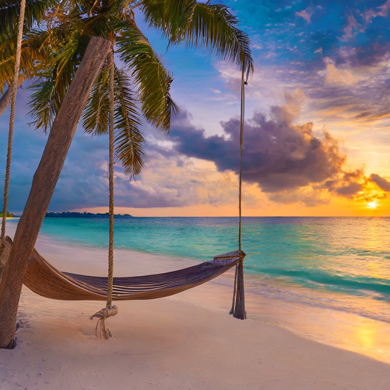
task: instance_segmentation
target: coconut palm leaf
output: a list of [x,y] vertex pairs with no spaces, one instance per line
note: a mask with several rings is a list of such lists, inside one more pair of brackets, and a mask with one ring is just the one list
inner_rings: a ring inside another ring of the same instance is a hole
[[[20,0],[1,0],[0,5],[0,39],[8,38],[17,34],[17,29],[20,10]],[[26,5],[24,23],[25,29],[29,29],[33,27],[33,25],[41,20],[49,8],[57,3],[53,0],[26,0]]]
[[35,91],[32,95],[32,99],[30,103],[31,110],[30,114],[34,120],[30,123],[36,128],[41,128],[46,132],[51,125],[59,109],[76,71],[83,57],[91,36],[101,36],[107,38],[109,34],[121,21],[107,11],[104,14],[91,17],[80,18],[80,15],[85,12],[73,7],[58,25],[54,22],[50,30],[34,30],[28,36],[30,40],[37,46],[42,47],[49,47],[51,52],[50,58],[46,58],[45,67],[49,70],[44,73],[38,74],[39,78],[31,88]]
[[[70,28],[66,35],[67,39],[63,45],[60,39],[65,40],[62,36],[63,31],[56,31],[57,37],[55,48],[51,47],[60,54],[54,53],[46,65],[48,69],[46,71],[39,74],[39,78],[30,88],[34,91],[31,96],[30,104],[31,109],[29,113],[33,120],[31,123],[35,128],[41,128],[46,132],[51,125],[59,109],[76,71],[80,63],[90,39],[87,35],[80,36],[76,28],[73,32]],[[41,39],[44,40],[48,37],[42,34]]]
[[107,67],[105,67],[97,78],[92,88],[85,108],[83,113],[82,124],[85,131],[91,134],[100,134],[107,133],[109,121],[109,109],[110,105],[109,100],[109,79],[108,81],[109,73]]
[[253,61],[249,44],[250,40],[248,36],[237,28],[238,20],[229,10],[225,5],[205,3],[199,3],[193,0],[144,0],[140,6],[143,11],[146,19],[150,25],[161,29],[171,44],[178,44],[183,41],[189,46],[204,47],[224,59],[229,59],[244,67],[248,71],[253,70]]
[[[144,153],[143,148],[144,138],[141,133],[140,128],[140,114],[137,105],[136,95],[131,88],[131,80],[125,72],[115,67],[114,80],[114,99],[115,107],[114,122],[115,130],[115,154],[127,174],[134,175],[139,174],[143,166],[143,159]],[[83,128],[89,133],[95,135],[105,134],[108,132],[109,120],[109,74],[107,66],[101,73],[94,84],[83,114]]]
[[133,22],[129,22],[128,27],[122,30],[122,34],[117,39],[118,53],[121,60],[126,64],[135,83],[140,97],[142,108],[142,112],[146,119],[159,129],[165,130],[169,130],[171,116],[172,112],[176,112],[177,108],[170,95],[170,90],[172,79],[145,37]]
[[31,108],[29,114],[33,120],[30,124],[34,126],[34,128],[42,128],[46,132],[51,127],[56,114],[59,109],[59,103],[55,93],[55,82],[48,73],[47,78],[40,82],[36,82],[31,88],[34,92],[31,94],[31,98],[29,105]]
[[122,71],[115,67],[115,154],[126,173],[134,176],[141,172],[143,165],[143,158],[144,154],[143,147],[145,141],[140,129],[139,111],[136,104],[135,94],[131,88],[131,79]]
[[[50,48],[46,47],[42,44],[38,44],[31,30],[27,31],[29,27],[26,23],[25,28],[26,32],[22,44],[21,52],[20,71],[23,75],[30,78],[37,75],[40,68],[38,64],[47,63],[48,59],[50,56]],[[16,34],[10,35],[0,35],[0,93],[2,93],[5,87],[11,85],[14,75],[15,58],[16,48],[16,42],[17,38]]]

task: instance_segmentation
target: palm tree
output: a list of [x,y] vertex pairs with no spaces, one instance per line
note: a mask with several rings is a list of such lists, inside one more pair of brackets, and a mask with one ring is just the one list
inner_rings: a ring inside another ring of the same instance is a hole
[[[252,60],[248,37],[237,28],[237,20],[225,6],[206,3],[198,3],[192,0],[147,0],[137,1],[109,0],[96,1],[90,0],[66,2],[66,15],[58,10],[52,15],[50,29],[35,30],[28,37],[30,44],[36,48],[49,41],[56,45],[61,53],[53,56],[50,73],[35,84],[31,104],[31,112],[34,126],[45,131],[50,127],[91,36],[99,36],[113,41],[117,59],[125,65],[125,69],[120,69],[118,65],[114,64],[115,112],[115,153],[127,173],[135,175],[141,171],[144,139],[140,130],[141,117],[143,117],[158,129],[169,132],[171,114],[177,109],[170,95],[171,77],[136,24],[133,10],[138,7],[150,25],[160,29],[171,45],[184,42],[189,46],[202,46],[223,58],[231,59],[247,70],[252,69]],[[109,71],[107,63],[94,85],[83,115],[83,127],[88,133],[97,134],[107,133],[109,120]]]
[[[134,8],[140,9],[151,26],[159,28],[172,46],[184,42],[189,46],[204,46],[209,52],[234,61],[241,67],[243,72],[249,72],[253,67],[248,37],[237,28],[237,20],[225,6],[186,0],[142,0],[138,1],[110,0],[63,0],[44,22],[44,28],[31,29],[27,36],[27,42],[33,47],[45,50],[49,59],[47,72],[39,74],[31,104],[35,126],[46,130],[51,127],[50,133],[43,157],[34,177],[30,194],[16,233],[14,243],[0,288],[0,347],[6,347],[13,337],[17,309],[25,267],[32,251],[67,153],[67,147],[55,152],[63,137],[68,148],[78,120],[74,114],[70,134],[60,129],[66,114],[74,104],[70,95],[81,89],[72,80],[79,75],[82,63],[85,73],[85,53],[92,50],[90,42],[99,37],[110,40],[119,58],[127,68],[129,75],[107,60],[102,69],[95,57],[94,70],[101,69],[92,89],[85,109],[83,123],[86,130],[95,133],[107,133],[107,124],[111,122],[111,127],[116,127],[115,152],[127,173],[136,174],[142,169],[143,139],[139,126],[141,115],[157,128],[165,131],[169,130],[171,113],[177,109],[170,95],[171,77],[161,63],[134,20]],[[109,118],[110,90],[109,76],[110,64],[114,78],[114,94],[115,114]],[[80,99],[78,112],[83,109],[85,100]],[[112,62],[114,53],[109,50]],[[56,168],[52,173],[50,163]]]

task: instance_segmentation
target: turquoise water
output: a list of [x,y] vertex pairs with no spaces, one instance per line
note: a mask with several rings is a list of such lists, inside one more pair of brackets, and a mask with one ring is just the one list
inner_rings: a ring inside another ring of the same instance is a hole
[[[247,255],[245,262],[246,274],[251,275],[248,291],[273,298],[287,300],[354,313],[374,319],[390,323],[390,218],[243,218],[243,248]],[[115,247],[178,257],[207,260],[218,254],[237,249],[237,218],[133,218],[131,219],[119,219],[115,221]],[[108,219],[98,219],[45,218],[41,232],[56,239],[91,246],[107,246]]]

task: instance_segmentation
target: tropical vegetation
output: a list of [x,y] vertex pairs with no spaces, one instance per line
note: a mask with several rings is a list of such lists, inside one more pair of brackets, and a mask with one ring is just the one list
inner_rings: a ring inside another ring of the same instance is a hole
[[[233,61],[249,70],[253,66],[248,36],[237,28],[238,21],[226,6],[187,0],[137,0],[133,1],[113,0],[95,1],[83,0],[79,1],[65,0],[60,2],[27,0],[25,30],[22,50],[21,74],[33,80],[31,106],[32,125],[45,131],[50,128],[63,100],[66,92],[82,58],[91,36],[97,36],[112,40],[115,51],[114,79],[115,133],[115,154],[128,174],[138,174],[143,166],[144,140],[141,130],[141,117],[145,118],[159,130],[169,131],[171,115],[177,108],[170,95],[172,77],[165,68],[136,23],[135,12],[142,13],[149,25],[158,28],[171,46],[183,42],[188,46],[205,47],[209,52]],[[82,123],[85,130],[92,134],[107,133],[109,118],[109,67],[107,61],[95,83],[84,111]],[[2,58],[0,58],[0,92],[11,80],[13,67],[12,54],[15,46],[16,22],[18,15],[19,0],[7,0],[7,7],[0,8]]]
[[[15,214],[7,212],[7,217],[11,217],[11,218],[15,216],[13,215]],[[3,217],[3,213],[1,211],[0,213],[0,217],[2,218]]]

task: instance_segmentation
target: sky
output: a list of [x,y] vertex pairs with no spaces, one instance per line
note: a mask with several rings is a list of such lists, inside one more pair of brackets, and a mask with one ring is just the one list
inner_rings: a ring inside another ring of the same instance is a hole
[[[390,0],[351,1],[226,0],[222,2],[239,18],[239,27],[250,36],[255,69],[246,88],[246,108],[243,171],[243,216],[390,216]],[[117,213],[129,213],[135,216],[235,216],[238,212],[240,81],[241,73],[237,66],[199,49],[168,46],[160,33],[145,24],[141,14],[136,14],[137,22],[166,67],[173,75],[172,95],[180,110],[173,119],[169,136],[155,130],[147,123],[143,124],[146,146],[145,168],[134,180],[125,175],[119,164],[115,168],[115,200]],[[108,139],[104,136],[91,138],[78,128],[50,205],[49,211],[79,211],[106,212],[108,207]],[[30,90],[23,88],[18,91],[9,205],[9,211],[21,214],[29,192],[33,175],[41,157],[47,136],[29,126],[28,106]],[[0,117],[0,178],[4,178],[9,110]]]

